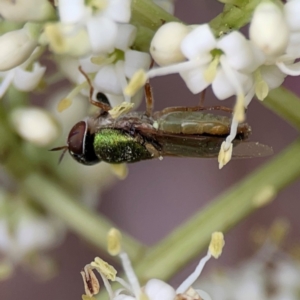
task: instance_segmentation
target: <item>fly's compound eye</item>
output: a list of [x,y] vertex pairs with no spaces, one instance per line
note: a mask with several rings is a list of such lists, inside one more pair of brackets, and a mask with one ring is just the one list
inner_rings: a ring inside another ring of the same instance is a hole
[[72,157],[78,162],[85,165],[93,165],[100,162],[100,159],[96,156],[93,145],[94,141],[94,134],[91,134],[88,129],[88,125],[86,121],[81,121],[74,125],[69,134],[67,143],[69,152]]
[[111,105],[108,98],[107,97],[104,93],[100,92],[99,91],[96,95],[96,99],[100,102],[105,104],[111,107]]

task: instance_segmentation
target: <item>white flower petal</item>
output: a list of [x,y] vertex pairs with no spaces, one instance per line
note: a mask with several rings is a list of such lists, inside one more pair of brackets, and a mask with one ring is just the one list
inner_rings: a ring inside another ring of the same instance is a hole
[[285,17],[286,21],[289,27],[292,31],[300,31],[300,17],[299,19],[300,11],[300,1],[296,0],[291,0],[293,1],[289,1],[284,5],[284,9]]
[[130,21],[131,15],[131,0],[110,0],[108,4],[108,6],[105,10],[105,15],[110,17],[110,18],[116,22],[124,23],[128,23]]
[[153,68],[150,70],[149,70],[147,74],[149,78],[177,73],[179,73],[189,71],[198,68],[198,67],[202,69],[201,67],[203,63],[200,61],[195,61],[191,60],[193,61],[187,61],[172,65],[165,66],[160,68]]
[[98,71],[103,66],[96,64],[95,64],[91,62],[91,57],[93,56],[89,56],[84,58],[79,59],[79,64],[86,73],[94,73]]
[[40,81],[44,74],[46,70],[46,67],[42,66],[38,63],[34,63],[32,71],[27,71],[23,69],[20,67],[15,69],[15,75],[13,80],[14,86],[18,89],[22,91],[31,91],[36,88],[36,87]]
[[122,95],[118,95],[106,93],[107,94],[105,94],[108,99],[111,106],[114,107],[118,106],[119,105],[123,102],[124,102],[124,96]]
[[158,279],[150,279],[146,284],[144,288],[144,291],[150,300],[174,300],[176,295],[175,290],[168,284]]
[[94,79],[94,85],[96,89],[104,93],[109,93],[113,94],[122,95],[123,94],[122,87],[118,79],[115,67],[115,65],[108,65],[101,68],[96,75]]
[[137,29],[136,28],[136,27],[130,24],[118,24],[118,31],[116,39],[115,48],[120,50],[125,51],[132,45],[136,36]]
[[254,53],[252,52],[252,48],[246,38],[242,34],[237,31],[234,31],[219,40],[217,44],[217,48],[222,50],[226,56],[226,59],[229,65],[236,70],[241,71],[247,71],[252,72],[257,68],[255,60]]
[[204,24],[197,27],[188,34],[182,41],[181,46],[181,50],[185,57],[189,59],[203,59],[203,57],[207,58],[208,55],[211,59],[211,56],[209,52],[217,47],[217,42],[208,24]]
[[219,100],[223,100],[231,96],[236,95],[237,95],[237,89],[235,85],[239,85],[242,94],[243,94],[247,93],[253,84],[253,80],[252,77],[232,70],[235,80],[235,84],[233,85],[232,81],[224,71],[225,70],[221,69],[217,72],[217,74],[212,84],[212,88],[215,95]]
[[[121,86],[122,90],[123,91],[124,91],[128,84],[127,81],[125,74],[124,65],[124,61],[119,60],[115,65],[116,74]],[[130,97],[123,93],[125,101],[128,102],[130,102]]]
[[209,86],[210,82],[207,82],[204,78],[204,74],[205,68],[203,67],[198,67],[200,68],[195,68],[191,70],[182,72],[180,72],[180,75],[185,82],[190,91],[194,94],[196,94],[202,91],[208,86]]
[[125,53],[125,64],[124,69],[125,67],[125,73],[127,78],[131,78],[136,71],[140,69],[144,69],[146,71],[149,69],[151,61],[150,55],[148,53],[136,51],[134,50],[127,50]]
[[296,58],[300,57],[300,32],[293,32],[290,34],[289,43],[287,47],[286,52],[286,53],[291,56],[295,58]]
[[86,24],[89,37],[92,49],[94,53],[109,53],[113,51],[117,36],[118,31],[118,27],[114,22],[107,18],[99,17],[92,17],[88,19]]
[[295,76],[299,76],[300,74],[300,62],[297,62],[293,64],[287,64],[283,62],[278,62],[276,64],[280,70],[284,73],[288,75]]
[[84,0],[59,0],[58,3],[58,8],[60,21],[64,23],[73,23],[81,21],[87,13],[87,8],[84,4]]
[[271,65],[269,66],[262,66],[260,69],[261,74],[264,80],[267,84],[269,88],[270,89],[274,89],[280,86],[284,81],[284,80],[287,75],[282,72],[276,65]]

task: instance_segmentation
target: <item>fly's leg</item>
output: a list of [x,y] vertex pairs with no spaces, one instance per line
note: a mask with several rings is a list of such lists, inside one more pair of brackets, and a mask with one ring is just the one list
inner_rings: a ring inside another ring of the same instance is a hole
[[205,89],[201,92],[199,106],[202,107],[204,107],[204,103],[206,91],[206,89]]
[[82,75],[84,76],[90,88],[89,95],[89,101],[91,104],[96,106],[100,108],[104,111],[106,112],[110,110],[111,108],[110,106],[102,102],[101,102],[94,100],[93,99],[94,88],[91,82],[89,77],[88,76],[83,70],[81,66],[79,66],[79,70]]
[[232,109],[224,106],[217,106],[205,107],[201,106],[191,107],[183,107],[180,106],[176,107],[170,107],[166,108],[161,111],[157,112],[154,113],[154,118],[156,119],[161,117],[169,113],[176,112],[192,112],[199,111],[212,110],[216,110],[223,111],[228,113],[232,113],[233,111]]
[[144,89],[145,89],[146,106],[146,110],[145,114],[147,117],[151,117],[153,112],[153,97],[152,90],[151,86],[149,82],[148,81],[145,85]]

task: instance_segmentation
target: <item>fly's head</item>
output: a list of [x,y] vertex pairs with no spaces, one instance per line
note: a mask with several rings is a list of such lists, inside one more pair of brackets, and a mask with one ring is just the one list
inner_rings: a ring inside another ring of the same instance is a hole
[[66,151],[68,150],[71,156],[78,162],[84,165],[93,165],[98,163],[101,161],[95,153],[94,148],[94,132],[92,134],[87,121],[81,121],[74,125],[69,134],[67,140],[67,145],[65,146],[54,148],[50,150],[52,151],[63,150],[62,154],[60,158],[59,163],[61,161]]

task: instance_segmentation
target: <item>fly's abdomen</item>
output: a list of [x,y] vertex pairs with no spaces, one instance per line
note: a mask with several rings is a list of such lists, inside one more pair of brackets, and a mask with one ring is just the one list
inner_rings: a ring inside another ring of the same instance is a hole
[[138,141],[133,137],[120,130],[114,129],[102,129],[95,133],[94,143],[94,147],[96,155],[102,160],[109,163],[119,163],[128,162],[126,163],[141,161],[139,160],[151,159],[152,157],[151,153],[147,150],[145,146]]
[[224,135],[229,134],[230,129],[231,119],[227,117],[219,115],[215,115],[207,113],[199,112],[172,112],[161,117],[158,121],[158,129],[168,133],[179,134],[199,134],[220,135]]

